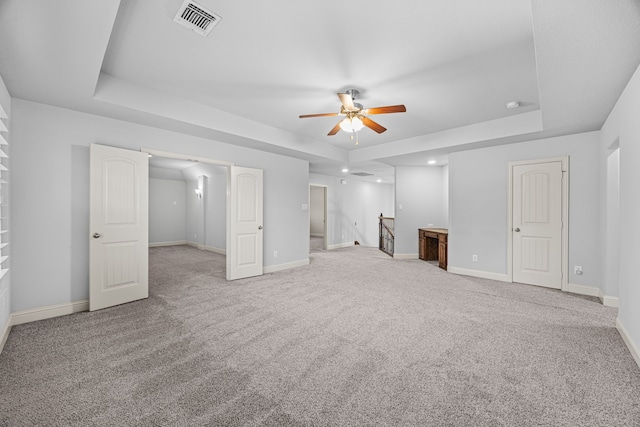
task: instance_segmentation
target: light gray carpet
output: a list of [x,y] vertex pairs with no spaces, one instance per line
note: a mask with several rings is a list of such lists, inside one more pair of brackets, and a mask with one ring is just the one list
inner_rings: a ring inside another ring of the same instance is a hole
[[311,236],[310,239],[310,252],[315,252],[324,250],[323,249],[324,241],[324,237],[317,237]]
[[150,299],[95,312],[72,315],[14,327],[0,358],[0,425],[15,426],[253,426],[640,426],[640,371],[614,328],[615,310],[601,305],[596,300],[546,289],[456,276],[420,260],[395,260],[375,249],[360,246],[312,253],[310,266],[232,282],[224,282],[224,257],[184,246],[151,248]]

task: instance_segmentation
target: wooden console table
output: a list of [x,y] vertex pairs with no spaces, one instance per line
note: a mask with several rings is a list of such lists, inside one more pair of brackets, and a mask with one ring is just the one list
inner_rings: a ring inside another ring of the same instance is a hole
[[426,261],[437,260],[440,268],[447,270],[448,235],[448,229],[438,228],[419,228],[419,258]]

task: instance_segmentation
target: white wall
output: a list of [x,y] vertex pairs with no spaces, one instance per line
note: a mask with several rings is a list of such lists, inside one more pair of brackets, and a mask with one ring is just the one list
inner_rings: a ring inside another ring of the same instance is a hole
[[[88,299],[89,207],[89,144],[96,143],[137,150],[143,147],[233,162],[237,165],[264,169],[264,265],[274,267],[308,260],[309,236],[308,212],[301,209],[301,205],[308,203],[308,162],[219,142],[18,99],[14,99],[12,121],[12,165],[12,191],[22,195],[11,204],[13,243],[13,281],[17,283],[12,292],[12,310],[16,311]],[[278,258],[272,256],[274,248],[278,250]]]
[[[586,133],[454,153],[449,156],[450,202],[450,217],[448,255],[449,266],[503,275],[507,274],[508,202],[508,164],[512,161],[549,158],[568,155],[570,172],[569,185],[569,283],[599,288],[601,278],[602,252],[598,243],[599,208],[601,201],[599,194],[599,132]],[[573,274],[573,265],[583,265],[583,276],[577,276]],[[478,262],[472,262],[472,254],[478,254]]]
[[448,228],[448,210],[446,201],[448,196],[448,192],[445,184],[448,179],[448,168],[440,167],[396,166],[395,171],[395,204],[396,212],[395,229],[394,256],[403,255],[418,256],[418,229],[430,226],[441,228]]
[[[12,286],[11,271],[8,271],[0,281],[0,349],[2,346],[3,333],[8,325],[8,319],[11,311],[14,311],[11,304]],[[9,119],[1,119],[9,131],[13,131],[12,108],[12,99],[0,75],[0,104],[3,108]],[[11,231],[0,236],[2,243],[10,242],[10,245],[2,249],[2,255],[9,255],[9,259],[3,263],[3,268],[7,268],[12,269],[12,248],[13,242],[11,230],[6,219],[2,221],[2,229]],[[12,213],[8,210],[10,206],[9,184],[3,184],[0,190],[2,196],[1,217],[12,216]],[[9,171],[4,171],[0,174],[4,180],[10,183],[14,176],[9,177]],[[2,135],[9,144],[13,144],[13,139],[9,132],[2,132]],[[0,148],[11,157],[12,152],[11,146],[3,144]],[[8,168],[11,169],[8,159],[2,159],[2,164]]]
[[602,294],[606,296],[619,296],[620,244],[620,195],[619,191],[620,183],[619,165],[620,157],[620,152],[616,139],[616,144],[607,158],[604,173],[606,177],[604,181],[604,191],[602,199],[607,202],[601,204],[603,207],[601,222],[605,224],[605,231],[601,240],[601,245],[604,245],[604,259],[605,265],[602,276]]
[[204,211],[205,207],[203,198],[198,198],[195,193],[195,189],[199,189],[199,184],[197,179],[190,179],[185,182],[187,198],[186,199],[186,239],[188,243],[197,246],[205,245],[205,236]]
[[[192,166],[181,171],[187,186],[187,241],[191,243],[219,253],[226,253],[226,225],[227,183],[228,167],[203,163],[196,163]],[[197,199],[195,192],[199,185],[203,186],[203,199]]]
[[160,243],[183,242],[186,240],[186,183],[182,180],[174,180],[150,178],[149,183],[149,244]]
[[[319,174],[309,173],[309,184],[327,185],[328,205],[328,247],[337,246],[344,244],[352,244],[356,239],[361,245],[378,247],[378,218],[381,212],[386,216],[393,216],[393,188],[392,184],[372,183],[352,179],[347,175],[343,178]],[[340,184],[341,179],[345,179],[347,184]]]
[[[600,153],[601,164],[606,164],[610,152],[609,147],[617,141],[620,149],[619,158],[619,177],[620,181],[619,192],[619,272],[618,289],[619,303],[618,322],[627,333],[627,337],[635,351],[636,362],[640,365],[640,309],[640,282],[637,268],[640,258],[640,201],[639,193],[640,173],[640,121],[637,116],[640,111],[640,68],[634,74],[602,128],[600,142],[601,146]],[[606,235],[607,223],[602,229],[605,245],[615,243],[610,240],[616,238]],[[606,171],[602,171],[600,175],[602,180],[606,180]]]
[[309,205],[310,225],[310,235],[313,236],[324,237],[324,195],[325,187],[310,186],[310,201]]
[[205,243],[208,249],[214,249],[219,252],[226,252],[226,220],[227,168],[218,166],[208,165],[207,180],[207,191],[205,195],[205,200],[206,206],[205,210],[206,214],[205,225],[206,230]]

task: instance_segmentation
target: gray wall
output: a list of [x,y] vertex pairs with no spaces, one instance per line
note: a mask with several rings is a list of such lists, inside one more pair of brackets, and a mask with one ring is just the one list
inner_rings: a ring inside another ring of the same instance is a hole
[[[12,294],[12,311],[16,311],[88,299],[89,227],[89,144],[97,143],[135,150],[143,147],[215,159],[264,170],[264,266],[274,266],[308,260],[309,240],[308,212],[301,209],[301,204],[308,204],[308,162],[219,142],[23,100],[14,100],[12,120],[12,192],[23,195],[11,202],[13,240],[12,279],[16,284]],[[278,252],[278,258],[271,256],[276,248]]]
[[[181,171],[183,177],[187,182],[187,241],[193,243],[204,246],[208,249],[214,249],[218,252],[226,252],[226,215],[227,193],[227,179],[228,167],[196,162],[194,165]],[[198,178],[203,176],[203,199],[196,198],[195,191],[198,186]]]
[[[460,268],[507,275],[508,199],[509,161],[550,158],[568,155],[570,172],[569,185],[569,283],[595,287],[599,286],[601,277],[602,253],[598,244],[599,206],[600,202],[598,174],[599,132],[580,134],[455,153],[451,153],[449,162],[450,198],[449,265]],[[573,274],[573,265],[582,265],[584,273],[581,277]],[[478,262],[472,262],[472,254],[478,254]]]
[[[12,271],[8,271],[0,281],[0,334],[2,334],[8,325],[8,319],[11,312],[16,310],[11,303],[12,293]],[[12,132],[13,128],[11,97],[1,77],[0,78],[0,103],[8,116],[9,120],[3,118],[3,122],[8,129]],[[11,206],[10,202],[9,185],[2,185],[0,190],[2,195],[2,216],[6,218],[2,222],[2,228],[7,231],[12,229],[10,223],[12,214],[7,206]],[[2,267],[12,269],[12,248],[13,244],[12,233],[11,231],[2,235],[1,241],[4,243],[11,242],[11,244],[2,250],[2,254],[11,256],[7,259]],[[13,144],[13,137],[7,132],[3,132],[2,135],[9,144]],[[1,176],[7,181],[11,182],[13,178],[13,174],[9,177],[10,172],[4,171]],[[12,154],[12,147],[4,145],[0,148],[11,157]],[[3,159],[2,162],[7,168],[11,169],[8,159]],[[7,221],[6,216],[11,216]],[[0,335],[0,340],[2,339],[2,335]]]
[[207,192],[205,195],[206,229],[205,244],[209,249],[213,248],[217,250],[226,252],[226,213],[227,173],[227,168],[218,166],[208,165],[207,184]]
[[[640,181],[640,121],[637,116],[640,109],[640,68],[634,74],[603,127],[601,133],[600,160],[602,164],[606,164],[610,151],[609,147],[618,144],[620,149],[619,170],[620,183],[619,190],[619,225],[620,231],[619,242],[615,241],[616,237],[605,233],[612,224],[605,223],[601,230],[605,246],[617,246],[619,255],[618,282],[619,302],[618,323],[623,327],[636,350],[640,349],[640,282],[638,278],[638,262],[640,256],[640,199],[638,190]],[[600,175],[602,180],[606,182],[606,168]],[[636,360],[640,365],[640,354],[636,354]],[[612,217],[608,222],[615,221]]]
[[[186,183],[182,180],[175,180],[150,178],[149,183],[149,244],[158,243],[183,242],[186,240]],[[151,173],[154,168],[150,168],[150,175]]]
[[309,184],[327,185],[328,205],[328,247],[344,244],[352,244],[356,239],[361,245],[378,247],[378,217],[382,212],[386,216],[393,216],[393,188],[391,184],[373,183],[361,181],[345,176],[346,184],[339,183],[343,178],[312,173],[309,176]]
[[198,189],[198,180],[188,179],[185,184],[186,186],[186,240],[191,244],[196,246],[205,244],[204,205],[204,199],[196,198],[195,190]]
[[394,255],[408,255],[418,257],[418,229],[430,226],[444,228],[448,226],[447,191],[444,185],[447,179],[448,169],[443,167],[429,167],[397,166],[395,170],[395,207],[396,211],[395,230],[395,246]]
[[620,172],[619,168],[620,158],[620,151],[617,140],[607,158],[604,167],[605,180],[603,180],[604,188],[602,199],[607,202],[601,204],[604,209],[600,211],[602,216],[601,221],[605,225],[603,237],[600,242],[604,249],[604,257],[605,265],[602,276],[602,294],[608,296],[619,296],[619,288],[620,250]]
[[310,186],[310,201],[309,205],[310,213],[310,235],[315,236],[320,236],[324,237],[324,187]]

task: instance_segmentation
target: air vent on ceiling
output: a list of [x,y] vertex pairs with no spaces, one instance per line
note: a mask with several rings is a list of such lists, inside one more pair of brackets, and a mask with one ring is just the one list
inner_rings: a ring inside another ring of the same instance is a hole
[[351,173],[351,175],[354,175],[363,177],[367,176],[371,176],[374,174],[363,172],[354,172],[356,173]]
[[215,25],[221,20],[220,16],[206,9],[200,5],[190,0],[185,0],[175,16],[174,21],[190,29],[199,34],[205,36],[209,34]]

